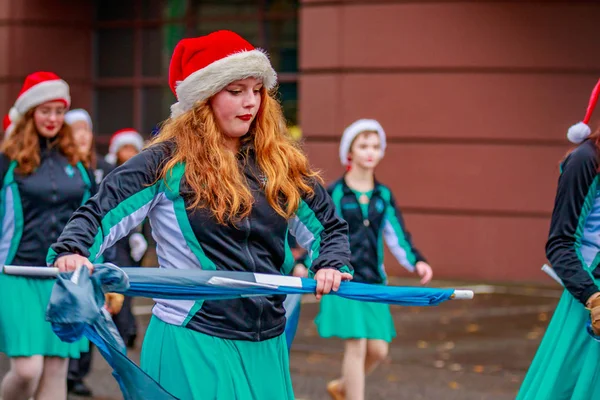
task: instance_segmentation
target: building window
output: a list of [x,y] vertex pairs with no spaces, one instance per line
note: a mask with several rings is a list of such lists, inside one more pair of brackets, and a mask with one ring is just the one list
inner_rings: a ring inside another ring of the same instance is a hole
[[168,65],[174,47],[181,38],[203,35],[216,30],[227,29],[237,32],[257,47],[266,49],[279,76],[279,90],[278,97],[282,103],[289,125],[297,124],[297,100],[298,0],[133,0],[124,2],[119,0],[96,0],[94,47],[94,114],[99,144],[106,147],[111,134],[118,129],[132,127],[148,137],[155,126],[168,118],[171,105],[176,101],[168,86]]

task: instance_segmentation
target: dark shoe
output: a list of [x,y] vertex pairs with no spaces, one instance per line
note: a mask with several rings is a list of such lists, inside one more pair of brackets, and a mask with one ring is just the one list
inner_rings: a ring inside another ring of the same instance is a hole
[[92,392],[90,388],[85,385],[82,381],[77,381],[79,382],[74,382],[71,387],[68,387],[69,391],[69,393],[79,396],[86,397],[90,397],[92,396]]
[[128,337],[126,341],[126,347],[130,349],[131,349],[135,348],[135,344],[137,337],[136,333]]

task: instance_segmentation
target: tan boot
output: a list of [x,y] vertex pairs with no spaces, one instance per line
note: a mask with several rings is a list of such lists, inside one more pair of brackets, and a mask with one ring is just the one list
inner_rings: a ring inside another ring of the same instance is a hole
[[332,380],[334,381],[330,381],[327,385],[327,391],[330,396],[331,396],[332,400],[345,400],[345,395],[344,395],[342,386],[340,380]]

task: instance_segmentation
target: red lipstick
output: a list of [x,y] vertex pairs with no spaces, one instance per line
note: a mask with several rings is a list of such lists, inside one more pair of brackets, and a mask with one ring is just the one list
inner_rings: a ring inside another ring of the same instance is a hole
[[244,115],[238,116],[236,117],[244,121],[250,121],[252,118],[252,114],[246,114]]

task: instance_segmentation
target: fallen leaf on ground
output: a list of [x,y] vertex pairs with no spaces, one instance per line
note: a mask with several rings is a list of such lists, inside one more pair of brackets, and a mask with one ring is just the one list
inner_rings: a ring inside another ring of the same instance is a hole
[[473,372],[479,373],[483,373],[485,368],[483,365],[477,365],[473,367]]

